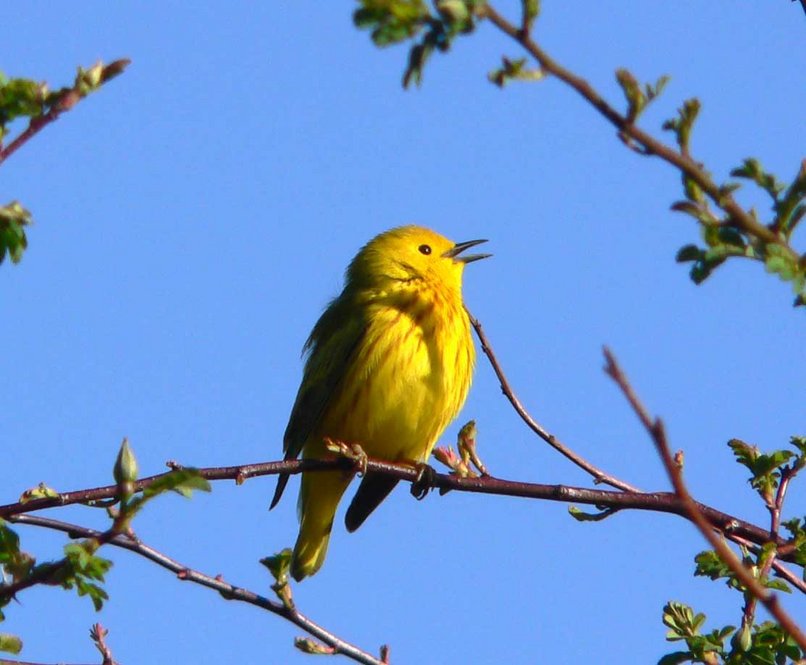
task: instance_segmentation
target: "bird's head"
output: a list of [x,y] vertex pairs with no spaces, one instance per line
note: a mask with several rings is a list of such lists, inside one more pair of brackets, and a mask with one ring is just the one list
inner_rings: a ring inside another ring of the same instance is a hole
[[395,228],[380,234],[367,243],[354,258],[347,271],[347,283],[358,287],[385,288],[392,282],[430,283],[439,287],[460,291],[464,265],[485,258],[490,254],[462,254],[466,250],[487,240],[477,240],[455,243],[436,232],[423,227],[411,225]]

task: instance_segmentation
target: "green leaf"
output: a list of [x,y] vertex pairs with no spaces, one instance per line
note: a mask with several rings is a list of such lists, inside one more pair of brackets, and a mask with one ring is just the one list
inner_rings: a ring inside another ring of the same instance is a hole
[[22,651],[23,644],[20,638],[17,636],[5,633],[0,633],[0,651],[14,654],[18,654]]
[[774,201],[778,201],[778,195],[785,189],[785,185],[777,180],[775,176],[765,171],[758,160],[754,158],[746,158],[741,166],[730,171],[731,176],[752,180],[772,197]]
[[374,43],[378,46],[382,47],[402,42],[415,36],[431,16],[427,6],[422,0],[360,0],[361,7],[354,12],[353,19],[355,26],[361,29],[368,29],[372,31],[371,36]]
[[799,272],[799,268],[796,259],[788,252],[786,248],[775,243],[770,243],[766,245],[765,267],[768,272],[778,274],[781,279],[785,281],[792,281]]
[[806,456],[806,436],[791,436],[790,439],[790,443],[793,447],[797,448],[801,456]]
[[0,206],[0,263],[2,263],[6,255],[10,257],[13,263],[18,263],[21,259],[23,251],[27,248],[27,239],[24,228],[31,224],[31,214],[16,201],[14,201],[4,206]]
[[20,117],[36,117],[42,115],[45,109],[45,104],[48,97],[48,88],[46,84],[33,81],[29,79],[16,78],[0,82],[0,124],[4,129],[7,124]]
[[746,245],[745,241],[741,233],[732,227],[723,226],[718,229],[717,237],[720,242],[729,245],[733,245],[743,249]]
[[[101,609],[104,601],[108,599],[107,593],[97,582],[103,582],[106,574],[112,566],[112,562],[94,554],[98,546],[96,541],[89,540],[65,545],[65,565],[60,567],[53,580],[66,589],[76,588],[79,596],[89,596],[97,612]],[[50,566],[54,564],[42,564]]]
[[545,73],[540,69],[527,68],[527,58],[513,59],[503,56],[502,59],[502,67],[488,73],[488,79],[497,86],[503,88],[510,81],[516,80],[525,81],[537,81],[545,78]]
[[692,129],[700,110],[700,103],[698,99],[694,98],[686,100],[678,110],[678,116],[663,123],[663,129],[674,132],[676,136],[678,144],[683,152],[688,152],[691,133]]
[[651,102],[661,94],[671,79],[669,75],[664,75],[659,77],[655,84],[645,84],[645,94],[648,102]]
[[37,499],[46,498],[55,498],[59,496],[59,493],[54,489],[48,486],[44,482],[40,482],[36,487],[24,491],[21,495],[19,501],[24,504]]
[[4,564],[8,562],[11,557],[19,553],[19,535],[7,525],[4,520],[0,519],[0,564]]
[[615,511],[611,508],[606,508],[596,513],[589,513],[581,510],[574,506],[569,506],[568,511],[571,516],[578,521],[583,522],[596,522],[601,521],[612,515]]
[[674,601],[670,601],[663,608],[662,621],[670,630],[666,637],[670,641],[678,640],[695,635],[699,632],[699,628],[705,620],[705,615],[701,614],[694,615],[693,609],[682,603]]
[[702,250],[695,245],[689,244],[681,248],[676,255],[676,261],[679,263],[699,260],[703,254]]
[[768,579],[764,584],[765,588],[775,589],[784,592],[788,593],[792,593],[792,589],[785,581],[778,579]]
[[197,469],[190,467],[184,467],[175,470],[157,480],[144,489],[143,494],[144,498],[148,499],[168,491],[173,491],[178,493],[187,498],[189,498],[194,490],[210,492],[211,488],[210,483],[206,479],[202,477]]
[[688,652],[675,652],[665,655],[658,661],[658,665],[680,665],[678,664],[692,661],[692,657],[691,653],[687,651]]
[[636,120],[647,105],[647,96],[642,90],[637,80],[631,72],[624,68],[621,68],[616,71],[616,79],[624,94],[628,106],[626,114],[627,123],[632,123]]
[[721,579],[725,579],[728,586],[735,589],[743,590],[743,585],[736,579],[735,575],[728,565],[723,562],[716,552],[711,550],[701,552],[695,556],[695,576],[704,576],[714,580]]
[[277,582],[287,581],[287,577],[290,566],[292,555],[292,549],[286,548],[281,551],[273,555],[260,559],[260,563],[266,567]]
[[806,212],[806,207],[803,202],[806,197],[806,159],[801,164],[798,172],[792,182],[782,196],[775,199],[773,207],[777,216],[770,227],[776,230],[781,230],[788,238]]

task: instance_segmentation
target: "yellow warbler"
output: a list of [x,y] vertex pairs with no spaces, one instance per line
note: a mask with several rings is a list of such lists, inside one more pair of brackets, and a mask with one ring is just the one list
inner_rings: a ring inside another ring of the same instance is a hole
[[[301,385],[284,436],[285,459],[332,457],[323,443],[324,437],[360,446],[368,456],[396,462],[422,463],[427,460],[439,436],[462,407],[470,387],[475,356],[469,321],[461,299],[462,275],[465,264],[490,256],[485,254],[461,255],[464,250],[486,241],[482,240],[454,243],[434,231],[418,226],[404,226],[384,232],[366,244],[349,264],[342,293],[330,303],[314,327],[303,349],[308,353]],[[334,471],[303,473],[298,505],[300,529],[292,557],[291,572],[297,581],[318,572],[324,561],[337,505],[354,474]],[[355,531],[396,485],[398,480],[367,472],[346,514],[347,530]],[[274,508],[282,494],[289,476],[280,475],[272,504]]]

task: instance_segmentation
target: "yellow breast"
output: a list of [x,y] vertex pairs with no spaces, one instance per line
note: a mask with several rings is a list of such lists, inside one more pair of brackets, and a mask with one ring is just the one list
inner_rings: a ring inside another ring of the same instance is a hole
[[359,444],[369,456],[390,460],[426,461],[440,435],[464,404],[471,382],[475,354],[468,319],[459,294],[442,292],[422,284],[415,288],[410,285],[398,292],[375,294],[364,305],[368,328],[341,386],[323,417],[321,427],[311,441],[311,450],[306,446],[305,456],[320,454],[314,441],[324,436]]

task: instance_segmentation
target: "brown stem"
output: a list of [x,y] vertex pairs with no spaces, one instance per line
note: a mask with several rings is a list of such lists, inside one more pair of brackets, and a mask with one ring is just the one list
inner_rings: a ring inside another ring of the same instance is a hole
[[618,385],[649,434],[661,458],[678,497],[689,518],[697,527],[721,559],[731,570],[745,587],[773,616],[779,624],[795,641],[802,651],[806,651],[806,635],[780,605],[777,596],[765,589],[728,546],[723,539],[718,536],[696,502],[689,493],[682,476],[682,462],[672,456],[663,423],[658,417],[653,419],[638,397],[610,351],[605,348],[606,371]]
[[[434,473],[432,486],[439,489],[499,495],[614,508],[654,511],[689,517],[681,501],[673,492],[634,492],[592,489],[562,485],[552,485],[505,480],[489,476],[474,478],[461,478],[453,475]],[[354,463],[346,459],[294,460],[224,467],[215,467],[196,469],[200,476],[212,481],[225,480],[243,482],[245,478],[282,473],[295,474],[305,471],[348,470],[353,468]],[[12,521],[20,515],[52,507],[114,498],[119,490],[117,484],[103,487],[68,492],[52,497],[0,506],[0,517]],[[713,528],[736,535],[758,545],[769,542],[769,531],[703,504],[698,504],[699,509]],[[420,479],[420,471],[409,464],[367,459],[367,470],[410,482]],[[166,475],[160,474],[139,480],[135,484],[135,491],[140,491]],[[791,549],[782,549],[781,559],[794,562],[795,552]],[[783,548],[787,542],[779,538],[778,543]]]
[[639,489],[607,473],[595,466],[573,451],[536,421],[531,416],[522,404],[511,387],[494,353],[490,343],[479,321],[466,309],[471,324],[475,330],[480,342],[482,350],[487,357],[499,381],[502,391],[526,425],[543,440],[568,459],[591,475],[596,483],[606,484],[626,492],[639,493]]
[[[27,128],[5,147],[0,147],[0,164],[2,164],[6,159],[45,127],[53,122],[64,112],[73,108],[79,100],[86,96],[86,92],[82,92],[78,85],[71,88],[65,88],[58,92],[48,103],[49,108],[41,115],[31,119]],[[131,63],[129,59],[120,59],[107,65],[101,70],[99,86],[118,75]]]
[[113,658],[111,650],[106,643],[106,636],[109,632],[99,623],[95,623],[90,630],[90,636],[103,658],[102,665],[119,665]]
[[[296,610],[285,606],[247,589],[227,583],[219,576],[214,577],[190,568],[180,563],[164,554],[125,534],[118,534],[110,539],[108,543],[135,553],[176,574],[180,580],[191,582],[216,591],[226,599],[244,602],[266,610],[284,618],[335,650],[357,662],[369,665],[382,665],[382,661],[335,635]],[[99,538],[104,534],[95,530],[64,522],[32,515],[17,515],[10,518],[11,522],[46,528],[67,533],[70,537]]]
[[616,111],[587,81],[566,69],[548,55],[532,38],[503,17],[489,4],[485,4],[478,9],[480,16],[487,18],[491,23],[518,43],[537,61],[544,72],[553,75],[571,87],[588,102],[618,130],[619,135],[627,137],[640,145],[644,154],[657,156],[675,167],[698,185],[716,205],[726,212],[734,226],[767,243],[773,243],[782,247],[795,261],[799,258],[796,252],[774,231],[757,221],[735,201],[731,195],[722,191],[703,167],[686,153],[680,152],[663,143],[638,127],[625,116]]

